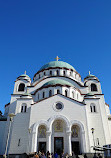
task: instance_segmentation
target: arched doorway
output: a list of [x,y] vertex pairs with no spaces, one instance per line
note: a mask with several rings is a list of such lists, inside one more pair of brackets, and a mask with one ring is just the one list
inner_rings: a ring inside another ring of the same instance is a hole
[[37,138],[38,142],[38,151],[40,151],[46,153],[46,129],[45,125],[40,125],[38,129],[38,134]]
[[72,152],[76,155],[80,154],[80,130],[79,126],[75,125],[73,125],[71,129],[71,140],[72,148]]
[[53,149],[52,147],[53,152],[57,152],[58,156],[59,155],[63,152],[64,152],[64,151],[66,147],[66,143],[63,142],[66,142],[66,125],[65,121],[61,119],[58,119],[54,121],[52,125],[52,142],[51,140],[52,144]]

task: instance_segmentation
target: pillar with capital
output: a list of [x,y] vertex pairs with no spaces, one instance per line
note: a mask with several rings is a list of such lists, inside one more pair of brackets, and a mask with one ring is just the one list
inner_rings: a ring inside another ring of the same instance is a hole
[[47,142],[46,146],[47,152],[48,150],[51,154],[51,133],[52,132],[48,131],[46,133],[46,142]]
[[67,136],[67,143],[68,149],[68,153],[71,157],[72,154],[72,150],[71,141],[71,131],[68,131],[66,132]]

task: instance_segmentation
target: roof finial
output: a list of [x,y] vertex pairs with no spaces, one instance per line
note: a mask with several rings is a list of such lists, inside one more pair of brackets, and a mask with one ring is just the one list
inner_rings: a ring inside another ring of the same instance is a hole
[[58,56],[54,59],[56,59],[57,62],[60,58]]
[[26,76],[26,69],[24,73]]
[[90,72],[89,70],[89,74],[90,76]]

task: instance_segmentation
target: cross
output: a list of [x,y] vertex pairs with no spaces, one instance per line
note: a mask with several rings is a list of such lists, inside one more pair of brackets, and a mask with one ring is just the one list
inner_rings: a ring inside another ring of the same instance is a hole
[[58,56],[54,59],[56,59],[57,62],[60,58]]
[[89,70],[89,74],[90,76],[90,72]]
[[26,69],[24,73],[26,76]]

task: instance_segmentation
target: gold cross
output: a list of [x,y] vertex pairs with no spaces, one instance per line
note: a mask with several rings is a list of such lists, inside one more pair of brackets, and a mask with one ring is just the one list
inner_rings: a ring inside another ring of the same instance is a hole
[[60,58],[58,56],[54,59],[56,59],[57,62]]
[[90,72],[89,70],[89,74],[90,76]]
[[26,76],[26,69],[24,73]]

